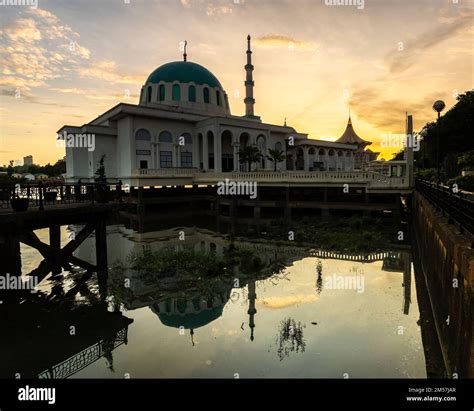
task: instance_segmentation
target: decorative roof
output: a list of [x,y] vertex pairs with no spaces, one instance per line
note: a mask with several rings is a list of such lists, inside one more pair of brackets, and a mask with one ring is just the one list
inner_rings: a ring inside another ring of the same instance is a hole
[[217,87],[223,89],[222,85],[216,77],[208,70],[199,64],[187,61],[177,61],[164,64],[153,71],[148,78],[145,84],[154,83],[158,83],[162,81],[169,83],[176,81],[183,83],[187,83],[194,82],[195,84],[202,85],[206,84],[211,87]]
[[366,146],[372,144],[371,142],[364,140],[360,137],[358,136],[354,130],[352,124],[350,116],[348,122],[348,123],[345,131],[341,137],[337,140],[335,141],[336,143],[351,144],[355,144],[361,146]]

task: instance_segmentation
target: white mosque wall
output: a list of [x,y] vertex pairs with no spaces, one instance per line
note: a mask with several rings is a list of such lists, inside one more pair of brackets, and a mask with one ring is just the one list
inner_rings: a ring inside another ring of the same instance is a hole
[[126,177],[131,175],[132,168],[132,161],[134,165],[135,159],[133,155],[135,151],[134,142],[131,137],[133,134],[133,118],[128,116],[118,120],[117,125],[116,160],[118,178]]
[[88,158],[89,152],[86,147],[79,147],[75,148],[71,147],[66,147],[66,173],[68,179],[76,179],[83,178],[88,176]]
[[105,174],[108,179],[117,178],[117,155],[116,151],[117,143],[117,137],[113,136],[97,135],[95,141],[95,150],[89,152],[89,176],[93,178],[98,168],[101,157],[105,154],[104,162]]

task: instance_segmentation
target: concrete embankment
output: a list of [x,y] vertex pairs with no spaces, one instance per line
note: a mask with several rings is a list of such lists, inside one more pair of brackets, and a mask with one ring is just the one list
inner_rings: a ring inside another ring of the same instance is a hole
[[468,235],[460,233],[456,225],[451,223],[420,194],[415,192],[413,199],[413,215],[416,246],[420,264],[424,274],[445,364],[448,374],[452,378],[474,378],[474,373],[474,250],[471,246],[474,240]]

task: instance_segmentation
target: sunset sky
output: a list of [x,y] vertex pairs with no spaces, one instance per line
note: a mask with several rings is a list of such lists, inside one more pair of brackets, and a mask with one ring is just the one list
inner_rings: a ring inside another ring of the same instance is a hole
[[[119,102],[137,103],[141,85],[155,68],[167,62],[182,59],[181,41],[188,40],[188,59],[206,67],[215,74],[227,91],[233,115],[243,115],[246,35],[252,34],[256,111],[264,122],[283,124],[285,116],[289,125],[313,138],[334,140],[344,132],[350,108],[354,128],[360,136],[373,142],[373,148],[377,150],[382,134],[404,132],[405,111],[414,115],[415,130],[436,117],[431,107],[435,99],[443,99],[449,108],[454,104],[456,94],[473,88],[474,40],[474,0],[366,0],[363,9],[352,6],[327,6],[324,0],[61,0],[39,0],[37,9],[24,6],[0,6],[0,165],[32,153],[35,163],[55,162],[65,151],[55,146],[55,132],[64,124],[83,125]],[[384,149],[384,158],[390,158],[395,149]]]

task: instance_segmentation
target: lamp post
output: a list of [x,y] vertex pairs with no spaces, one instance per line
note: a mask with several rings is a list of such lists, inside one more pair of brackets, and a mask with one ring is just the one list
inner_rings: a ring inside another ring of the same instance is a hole
[[445,103],[441,100],[437,100],[433,105],[433,110],[437,112],[438,113],[437,120],[437,178],[438,186],[440,183],[440,129],[439,125],[440,117],[440,113],[445,107]]

